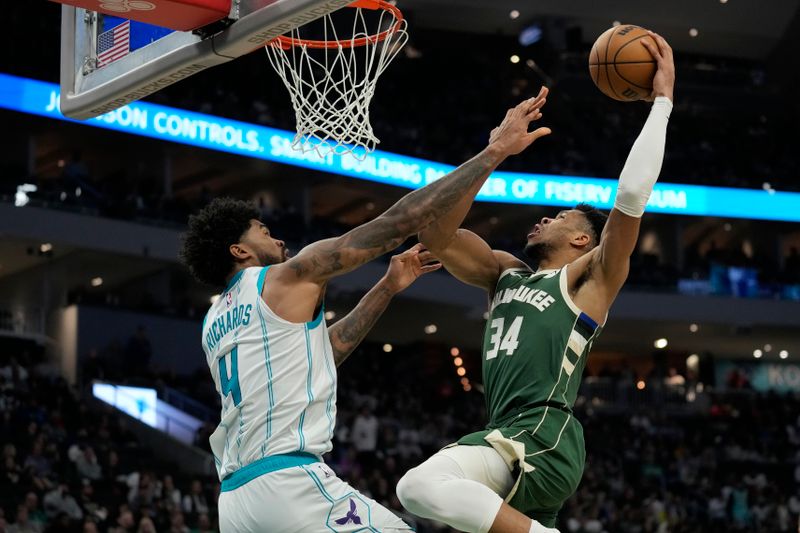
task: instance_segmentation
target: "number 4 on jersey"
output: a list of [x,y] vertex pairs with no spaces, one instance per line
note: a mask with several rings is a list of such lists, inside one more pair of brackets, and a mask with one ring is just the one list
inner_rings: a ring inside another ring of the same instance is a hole
[[516,316],[503,336],[504,326],[504,318],[499,318],[495,319],[491,322],[490,326],[493,331],[490,338],[491,348],[486,353],[486,360],[494,359],[500,351],[505,351],[506,356],[511,356],[519,345],[518,338],[521,328],[523,320],[523,316]]
[[[233,398],[234,404],[237,407],[241,402],[241,393],[238,374],[238,346],[235,346],[231,352],[223,356],[219,360],[219,370],[221,391],[223,398],[231,394]],[[231,368],[231,376],[228,378],[228,371],[226,363],[226,359],[230,354]]]

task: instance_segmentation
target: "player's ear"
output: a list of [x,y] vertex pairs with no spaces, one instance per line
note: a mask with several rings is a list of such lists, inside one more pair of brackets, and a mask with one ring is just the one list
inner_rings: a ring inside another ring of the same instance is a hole
[[229,251],[235,259],[240,260],[246,259],[252,255],[245,245],[238,243],[230,245]]
[[572,242],[573,245],[579,248],[583,248],[591,243],[591,237],[587,233],[579,232],[574,235]]

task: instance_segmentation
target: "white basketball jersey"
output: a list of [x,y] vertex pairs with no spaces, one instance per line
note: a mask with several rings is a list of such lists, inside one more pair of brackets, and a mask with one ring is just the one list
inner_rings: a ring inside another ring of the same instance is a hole
[[304,452],[320,455],[330,450],[336,414],[336,369],[323,311],[310,323],[293,323],[282,319],[269,309],[261,296],[268,267],[251,267],[238,272],[210,309],[203,324],[203,346],[214,382],[222,401],[221,421],[210,440],[220,480],[238,469],[266,456],[296,452]]

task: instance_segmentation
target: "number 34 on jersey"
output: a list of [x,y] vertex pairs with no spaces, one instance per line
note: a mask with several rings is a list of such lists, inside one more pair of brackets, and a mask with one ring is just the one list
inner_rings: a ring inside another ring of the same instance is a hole
[[508,356],[512,355],[519,345],[518,337],[523,324],[523,316],[515,316],[511,322],[507,330],[504,330],[506,319],[502,317],[494,319],[490,324],[491,334],[489,341],[491,348],[486,351],[486,360],[490,360],[496,358],[500,352],[504,352]]

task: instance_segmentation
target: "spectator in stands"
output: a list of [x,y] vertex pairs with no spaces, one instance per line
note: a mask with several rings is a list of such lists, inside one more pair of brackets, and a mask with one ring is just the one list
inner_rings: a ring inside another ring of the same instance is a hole
[[16,358],[12,357],[8,360],[8,364],[0,369],[0,377],[4,378],[7,383],[11,384],[17,388],[25,390],[28,378],[28,371],[18,362]]
[[190,516],[190,520],[194,522],[200,514],[207,514],[209,511],[209,506],[203,491],[203,486],[201,481],[197,479],[192,481],[190,493],[184,496],[182,508],[183,512]]
[[182,502],[181,491],[175,487],[172,475],[165,475],[163,481],[158,490],[157,495],[163,508],[170,512],[176,509],[180,509]]
[[38,524],[30,520],[28,509],[23,503],[17,506],[15,522],[6,528],[7,533],[40,533],[42,530]]
[[79,449],[74,460],[78,473],[81,477],[96,481],[102,477],[102,469],[98,461],[94,451],[91,446],[84,446],[82,450]]
[[350,438],[358,454],[358,461],[366,466],[371,466],[374,461],[374,456],[377,445],[379,425],[378,419],[371,413],[369,407],[364,405],[354,420]]
[[116,521],[116,525],[108,530],[109,533],[129,533],[133,530],[135,523],[134,515],[128,507],[123,505],[120,508],[118,516]]
[[82,374],[82,381],[84,385],[90,383],[94,380],[102,380],[106,379],[106,367],[105,360],[99,354],[97,348],[91,348],[84,359],[80,367]]
[[143,516],[140,520],[137,530],[137,533],[157,533],[154,523],[151,518],[147,516]]
[[39,506],[39,498],[35,492],[30,491],[25,495],[24,504],[26,506],[29,521],[36,524],[40,530],[43,530],[47,520],[46,512]]
[[55,518],[62,521],[65,515],[68,520],[81,520],[83,517],[83,512],[72,495],[69,487],[66,483],[61,483],[45,495],[44,500],[44,505],[46,513],[51,520]]
[[184,515],[178,509],[172,513],[170,521],[170,526],[169,533],[190,533],[189,528],[185,524]]
[[151,343],[147,335],[145,326],[139,325],[134,335],[129,339],[125,349],[125,371],[130,373],[133,376],[143,376],[150,370],[150,362],[152,355],[152,348]]

